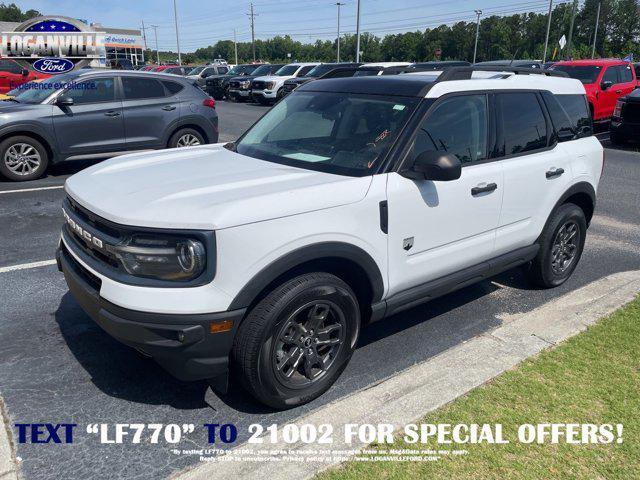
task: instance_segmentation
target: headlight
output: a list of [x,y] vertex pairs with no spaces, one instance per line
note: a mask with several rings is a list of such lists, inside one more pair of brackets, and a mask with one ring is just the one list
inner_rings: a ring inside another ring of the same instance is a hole
[[133,276],[176,281],[187,281],[195,278],[202,274],[206,267],[206,250],[203,244],[198,240],[186,238],[162,238],[140,235],[136,235],[129,238],[125,243],[108,247],[119,260],[126,271]]
[[239,84],[240,88],[244,89],[248,89],[250,86],[251,82],[248,80],[244,81],[239,82]]
[[275,85],[275,82],[266,82],[266,84],[265,85],[267,89],[273,89]]

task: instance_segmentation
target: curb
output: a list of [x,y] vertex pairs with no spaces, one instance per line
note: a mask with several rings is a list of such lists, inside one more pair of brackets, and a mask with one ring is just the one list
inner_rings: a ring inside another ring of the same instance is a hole
[[18,480],[18,470],[16,464],[11,438],[10,423],[6,412],[6,408],[4,402],[0,396],[0,480]]
[[[303,451],[312,448],[322,455],[331,456],[331,449],[358,449],[367,445],[356,441],[348,445],[342,443],[344,425],[348,423],[363,424],[392,424],[396,430],[421,418],[426,414],[442,406],[513,367],[522,361],[579,333],[595,323],[602,317],[633,300],[640,290],[640,269],[610,275],[560,297],[534,310],[521,315],[493,330],[452,348],[424,362],[413,366],[379,383],[322,407],[294,422],[298,426],[305,424],[332,424],[334,443],[327,446],[283,443],[244,444],[234,448],[229,453],[264,450]],[[224,461],[204,463],[170,476],[174,480],[207,480],[219,478],[241,478],[249,480],[268,480],[308,479],[321,471],[341,463],[305,462],[250,462]]]

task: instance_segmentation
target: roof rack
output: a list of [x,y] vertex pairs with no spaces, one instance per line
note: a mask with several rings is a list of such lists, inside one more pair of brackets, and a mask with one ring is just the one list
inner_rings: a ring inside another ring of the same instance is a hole
[[354,73],[358,71],[382,71],[384,75],[393,75],[405,73],[426,72],[445,71],[454,68],[469,68],[467,67],[458,67],[442,65],[442,68],[434,68],[430,66],[415,66],[411,65],[387,67],[377,66],[368,66],[365,65],[357,67],[337,67],[318,78],[327,78],[346,77],[348,73]]
[[564,72],[553,70],[549,70],[538,68],[522,68],[506,66],[471,66],[467,67],[452,67],[443,71],[437,78],[437,82],[457,80],[464,80],[471,79],[473,72],[479,71],[481,72],[512,73],[515,75],[538,75],[568,78],[568,75]]

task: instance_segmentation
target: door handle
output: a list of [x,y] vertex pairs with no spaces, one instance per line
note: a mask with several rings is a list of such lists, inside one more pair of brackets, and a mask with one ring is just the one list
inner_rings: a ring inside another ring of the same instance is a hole
[[546,177],[547,179],[554,178],[560,176],[564,173],[564,169],[562,168],[558,168],[556,169],[552,169],[546,172]]
[[120,115],[120,112],[116,111],[108,111],[103,115],[110,117],[115,117]]
[[490,183],[483,186],[477,186],[472,188],[471,191],[472,196],[476,196],[482,193],[492,192],[496,190],[497,188],[497,184],[495,183]]
[[617,94],[623,93],[622,92],[622,90],[619,89],[614,92]]
[[167,105],[162,107],[162,109],[165,111],[171,111],[176,109],[176,106],[172,105]]

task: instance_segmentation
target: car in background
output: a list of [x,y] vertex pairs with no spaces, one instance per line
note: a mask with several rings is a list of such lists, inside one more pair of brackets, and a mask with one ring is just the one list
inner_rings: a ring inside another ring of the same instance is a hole
[[49,78],[41,82],[46,88],[22,90],[15,98],[0,103],[0,111],[3,121],[0,127],[0,174],[10,180],[17,181],[33,180],[43,175],[50,164],[66,160],[106,158],[137,150],[183,147],[218,142],[218,120],[214,101],[190,81],[177,76],[133,71],[85,70],[81,69]]
[[610,140],[615,145],[621,145],[630,142],[636,142],[640,141],[640,89],[635,89],[629,94],[618,99],[613,114],[610,125]]
[[0,58],[0,94],[5,94],[19,86],[37,79],[42,79],[50,77],[50,75],[38,73],[32,70],[25,68],[13,60]]
[[318,65],[312,69],[305,75],[300,77],[289,79],[284,82],[282,94],[286,95],[295,90],[298,86],[321,77],[338,68],[356,68],[362,65],[362,63],[348,63],[323,63]]
[[265,64],[260,66],[250,75],[235,77],[229,80],[228,98],[239,102],[247,100],[251,98],[251,83],[255,78],[273,75],[286,64]]
[[123,58],[121,59],[112,59],[108,61],[108,68],[120,70],[134,70],[134,65],[130,59]]
[[208,77],[205,82],[205,91],[216,100],[220,100],[229,95],[228,94],[229,83],[231,79],[240,76],[251,75],[255,70],[261,66],[261,64],[241,64],[234,67],[225,74],[219,75],[213,75]]
[[166,68],[160,69],[157,71],[166,74],[177,75],[182,76],[186,76],[187,74],[191,69],[190,67],[178,66],[167,66]]
[[197,66],[188,71],[186,77],[187,78],[196,82],[203,89],[207,78],[213,75],[223,75],[227,73],[231,69],[225,64],[212,64],[214,65]]
[[622,97],[631,93],[638,86],[635,71],[628,62],[617,59],[593,59],[591,60],[579,60],[558,62],[551,70],[564,72],[570,77],[581,81],[584,85],[594,122],[603,123],[608,122],[613,115],[617,100]]
[[139,70],[144,71],[152,71],[158,66],[154,65],[147,65],[145,66],[144,66]]
[[472,64],[466,61],[450,60],[443,61],[439,61],[419,62],[412,63],[410,66],[414,68],[419,69],[422,71],[440,71],[444,70],[448,68],[457,67],[469,66]]
[[637,81],[638,87],[640,87],[640,63],[634,63],[633,66],[635,73]]
[[515,59],[513,60],[500,60],[477,62],[473,65],[478,66],[497,66],[507,66],[513,68],[536,68],[543,69],[542,61],[534,60],[521,59],[517,60]]
[[251,84],[251,95],[253,99],[261,104],[266,105],[275,103],[283,96],[283,92],[282,88],[286,80],[306,75],[312,69],[320,63],[291,63],[282,67],[271,76],[259,77],[255,78]]

